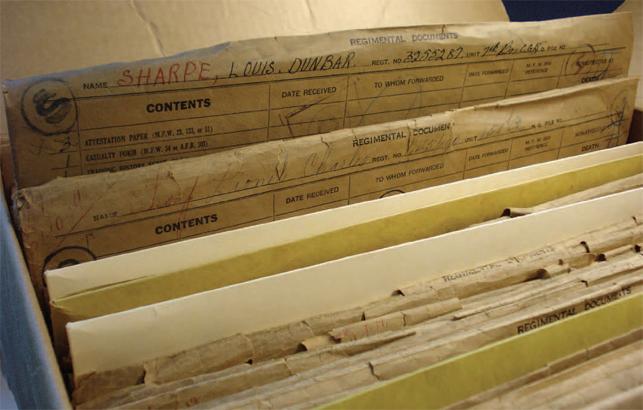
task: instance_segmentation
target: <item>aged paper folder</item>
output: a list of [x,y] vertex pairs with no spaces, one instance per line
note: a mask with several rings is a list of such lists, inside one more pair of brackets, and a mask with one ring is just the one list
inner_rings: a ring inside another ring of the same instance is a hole
[[[518,378],[530,380],[545,368],[554,367],[549,372],[565,370],[568,360],[578,360],[578,356],[590,358],[594,355],[594,345],[602,353],[617,339],[634,334],[638,341],[643,323],[639,310],[643,297],[638,295],[626,298],[538,329],[468,353],[453,360],[444,361],[371,390],[343,398],[321,408],[330,409],[412,408],[442,408],[455,403],[449,410],[464,408],[458,402],[479,393],[507,386],[513,390],[512,379]],[[569,337],[576,334],[583,337]],[[617,341],[615,348],[621,345]]]
[[289,37],[231,42],[162,59],[117,64],[5,82],[7,116],[19,189],[41,184],[58,177],[131,169],[168,160],[201,155],[236,146],[421,116],[454,108],[624,75],[628,72],[633,40],[631,17],[627,12],[543,22],[424,26],[339,32],[305,37]]
[[463,400],[458,401],[449,405],[445,410],[460,410],[486,402],[490,400],[495,400],[500,396],[515,391],[531,383],[538,381],[576,365],[600,356],[612,350],[618,349],[629,344],[640,340],[643,335],[643,328],[637,327],[636,329],[611,338],[587,348],[567,355],[546,363],[545,365],[525,374],[515,377],[504,383],[497,384],[491,388],[470,396]]
[[[547,198],[554,198],[643,171],[639,143],[512,171],[410,193],[406,198],[392,197],[376,202],[368,202],[313,215],[308,215],[153,248],[47,272],[47,281],[55,343],[60,352],[64,351],[64,323],[107,314],[273,274],[355,254],[428,237],[466,227],[477,221],[493,218],[500,214],[507,203],[536,204]],[[487,205],[484,210],[475,206],[482,197]],[[425,220],[435,221],[431,226],[423,224]],[[288,259],[280,258],[287,253]]]
[[[239,333],[248,333],[297,321],[324,311],[335,311],[365,304],[390,295],[390,291],[418,281],[441,277],[446,271],[456,271],[532,250],[534,243],[551,243],[582,234],[599,219],[605,226],[621,221],[624,214],[635,214],[640,211],[640,189],[515,219],[469,229],[455,233],[356,256],[237,285],[67,325],[75,373],[79,375],[127,366],[157,357],[171,354]],[[116,341],[125,339],[138,341],[122,349],[114,349]],[[226,309],[240,300],[244,301],[243,307],[234,310]],[[176,328],[182,328],[182,332],[166,332],[164,328]],[[516,234],[526,230],[532,234],[528,237]],[[461,256],[456,260],[450,257],[454,252]],[[225,315],[211,315],[218,311],[226,311]],[[508,242],[504,239],[508,235],[515,239]],[[259,293],[264,294],[263,298],[252,298]],[[538,225],[548,229],[535,229]]]
[[[457,332],[462,331],[458,349],[466,349],[469,345],[473,346],[478,345],[486,339],[495,340],[538,327],[561,318],[557,312],[561,311],[567,315],[573,315],[584,310],[592,309],[597,306],[625,296],[632,293],[640,292],[643,279],[640,269],[643,264],[643,257],[638,250],[625,259],[617,259],[606,262],[594,262],[591,267],[578,269],[570,274],[551,279],[545,279],[531,278],[536,282],[520,283],[526,279],[521,279],[522,274],[518,273],[515,278],[518,282],[514,290],[509,292],[516,298],[520,295],[537,303],[532,306],[528,303],[523,306],[507,301],[508,305],[504,308],[496,309],[491,305],[486,309],[487,313],[471,320],[461,320],[457,318],[444,318],[407,329],[416,331],[415,336],[407,331],[395,332],[399,327],[388,329],[393,331],[390,335],[397,334],[403,337],[397,341],[392,341],[391,345],[373,346],[377,351],[365,353],[374,373],[379,380],[388,379],[409,370],[417,369],[422,363],[429,364],[434,361],[438,356],[451,353],[449,348],[445,349],[438,346],[442,343],[442,347],[448,347],[441,342],[434,346],[439,350],[434,352],[424,343],[441,337],[438,333],[446,335],[452,334],[452,329]],[[288,338],[277,337],[272,339],[273,349],[278,355],[264,356],[256,341],[252,341],[250,350],[253,363],[264,361],[270,359],[288,356],[292,359],[303,358],[311,355],[297,353],[286,346],[297,346],[298,341],[304,341],[307,335],[292,331],[295,325],[306,327],[307,319],[302,322],[295,322],[274,328],[248,334],[248,338],[252,340],[254,334],[263,333],[265,337],[280,333]],[[342,355],[335,358],[329,357],[321,362],[312,361],[309,365],[304,365],[302,371],[310,369],[313,373],[308,372],[307,378],[315,384],[317,380],[323,385],[323,381],[317,379],[312,374],[323,372],[322,366],[339,360],[338,364],[350,372],[347,366],[364,360],[365,356],[359,354],[366,351],[360,350],[354,352],[361,357],[350,358]],[[587,288],[583,282],[581,273],[594,270],[597,266],[610,267],[615,273],[620,272],[617,280],[613,282],[601,283]],[[361,322],[359,317],[357,321],[365,326],[352,326],[353,331],[345,332],[349,341],[358,338],[368,338],[387,329],[370,328],[366,323],[374,323],[371,318]],[[588,250],[582,247],[580,240],[588,234],[584,232],[580,237],[576,237],[573,241],[569,239],[553,246],[565,254],[578,246],[585,254]],[[559,286],[557,295],[550,290],[543,296],[537,293],[527,296],[521,291],[525,286],[538,285]],[[624,230],[611,225],[590,233],[590,235],[602,235],[611,232],[627,232],[631,225],[638,226],[635,219],[627,218],[627,225],[623,225]],[[567,258],[556,252],[552,253],[551,246],[547,246],[538,250],[532,248],[530,252],[541,256],[542,263],[546,263],[545,259],[549,259],[561,257]],[[185,359],[204,357],[203,352],[215,347],[218,342],[209,345],[205,345],[191,351],[178,354]],[[86,378],[76,374],[77,386],[86,386],[90,390],[88,383],[95,384],[91,379],[101,378],[101,372],[88,374]],[[194,368],[190,367],[173,374],[167,381],[173,382],[185,377],[192,377]],[[232,360],[238,357],[236,350],[228,353],[220,352],[221,357],[209,361],[213,365],[217,365],[228,358]],[[312,385],[308,384],[307,393],[310,397],[316,397],[313,391],[321,394],[328,393],[323,386]],[[436,309],[433,316],[460,308],[459,303],[443,309]],[[341,338],[341,345],[346,346],[344,338],[336,335],[336,331],[344,332],[345,326],[329,332],[336,339]],[[461,284],[466,282],[473,283],[480,282],[478,277],[468,276],[457,282]],[[390,300],[405,300],[409,297],[399,296],[385,297],[377,302],[383,302]],[[154,372],[150,373],[151,367],[145,366],[145,383],[148,384],[148,376],[157,378]],[[637,237],[629,237],[631,241],[639,241],[643,232],[643,227],[637,226],[637,232]],[[289,391],[289,383],[283,378],[288,376],[288,372],[283,376],[275,376],[279,379],[283,379],[286,384],[279,382],[277,383]],[[392,315],[381,311],[380,321],[387,321]],[[627,260],[636,260],[636,267],[621,263]],[[504,269],[492,274],[499,278],[504,276]],[[325,349],[328,354],[335,351],[339,353],[335,346]],[[327,385],[330,390],[346,388],[338,385],[333,386]],[[484,288],[479,288],[474,294],[487,293]],[[434,282],[442,283],[444,279],[437,277]],[[472,339],[465,334],[473,329]],[[639,269],[639,273],[628,273],[633,269]],[[465,296],[463,303],[469,303],[470,299]],[[290,399],[300,400],[303,396],[298,398],[290,395]],[[494,294],[490,299],[495,300],[500,298]],[[513,256],[506,259],[507,262],[515,260]],[[317,353],[313,353],[313,357],[323,358]],[[566,285],[573,283],[579,285],[572,287]],[[470,324],[480,323],[472,329]],[[179,370],[175,362],[172,369]],[[270,396],[275,397],[272,391],[268,390]],[[170,364],[167,360],[159,358],[165,363]],[[405,306],[398,305],[405,312]],[[401,326],[408,326],[413,324],[405,323]],[[332,365],[326,369],[335,370]],[[625,216],[621,215],[622,220],[626,221]],[[488,324],[484,324],[487,320],[492,320]],[[278,329],[285,329],[285,334]],[[297,376],[293,381],[298,383]],[[596,228],[596,220],[592,226]],[[489,270],[485,276],[492,273]],[[362,306],[366,310],[369,306]],[[387,352],[388,347],[393,348]],[[478,331],[484,331],[477,335]],[[405,349],[405,345],[411,349]],[[383,307],[381,303],[376,304]],[[453,322],[458,321],[459,325]]]
[[[175,298],[343,257],[429,237],[469,226],[471,222],[492,218],[502,213],[507,203],[535,204],[546,198],[555,198],[575,190],[643,171],[640,151],[635,146],[619,147],[616,151],[638,153],[633,156],[616,156],[619,160],[601,163],[594,161],[603,154],[614,154],[611,150],[587,155],[596,159],[579,164],[576,157],[551,163],[557,170],[541,165],[525,170],[513,170],[503,175],[487,176],[487,183],[483,184],[467,181],[464,185],[475,185],[475,189],[462,190],[462,184],[427,189],[422,196],[411,194],[404,202],[412,200],[420,206],[398,214],[386,215],[384,209],[401,205],[396,197],[387,198],[380,208],[373,203],[353,205],[353,213],[344,208],[317,215],[300,217],[300,224],[292,224],[292,220],[280,221],[273,226],[253,227],[201,239],[114,257],[54,271],[48,277],[54,344],[62,355],[66,350],[64,326],[67,322],[94,317]],[[279,238],[279,231],[307,230],[300,226],[328,225],[322,221],[334,221],[340,218],[348,218],[356,224],[323,232],[278,244],[269,242],[253,251],[243,252],[235,246],[228,248],[228,257],[219,256],[219,260],[206,264],[198,262],[198,253],[190,254],[197,243],[208,254],[215,248],[226,249],[224,244],[245,242],[247,238],[262,236]],[[156,253],[171,255],[182,255],[194,263],[183,268],[175,267],[176,258],[157,258]],[[121,271],[124,266],[137,266],[137,273],[109,280],[114,271]],[[362,217],[374,212],[377,217],[361,224],[351,215],[355,212]],[[67,279],[76,282],[76,286],[64,286]],[[158,263],[167,269],[153,268]],[[427,220],[434,221],[430,226],[423,223]],[[557,162],[574,163],[564,166]],[[486,204],[482,210],[479,206],[480,202]]]
[[[83,380],[78,382],[84,391],[86,389],[88,394],[93,390],[96,395],[96,388],[93,389],[89,386],[93,385],[96,387],[100,386],[96,384],[99,380],[97,380],[101,378],[99,373],[92,375],[87,375],[90,377],[84,378],[80,378]],[[339,348],[342,346],[347,346],[351,344],[346,344],[342,343],[342,344],[329,348],[331,349],[326,349],[329,354],[332,351],[339,351],[335,348]],[[297,354],[292,355],[294,356],[289,356],[289,359],[293,360],[297,360],[297,357],[302,358],[306,357],[308,355]],[[324,363],[310,363],[308,369],[312,368],[317,367]],[[408,337],[413,337],[413,335],[408,332],[403,332],[401,333],[397,332],[401,335],[404,334]],[[81,401],[86,400],[87,396],[84,399],[75,393],[74,397]],[[414,328],[419,331],[417,332],[422,332],[426,333],[426,331],[422,331],[423,326]],[[118,374],[121,372],[118,370],[107,372],[114,374]],[[341,354],[340,357],[334,358],[330,358],[329,362],[336,360],[341,358]],[[277,376],[277,379],[282,378],[288,377],[288,374],[280,376]],[[249,370],[253,372],[256,370],[260,370],[255,366],[253,366],[252,370]],[[147,378],[150,373],[146,372],[145,379],[147,385]],[[380,338],[377,335],[373,340]],[[377,346],[373,346],[374,349],[378,348]],[[123,387],[127,387],[127,384],[124,384]],[[582,283],[578,283],[583,287]],[[316,352],[313,356],[317,356]],[[224,355],[226,353],[220,352]],[[580,306],[579,309],[583,309]],[[401,343],[405,343],[402,340]],[[104,386],[108,388],[110,386]],[[639,256],[640,260],[642,258]],[[369,348],[365,350],[370,350]],[[360,353],[356,351],[355,353]],[[146,365],[146,369],[148,369],[147,367]],[[103,375],[106,376],[107,374]],[[179,380],[178,379],[173,380]],[[576,302],[571,302],[574,303]],[[433,333],[435,332],[430,332]],[[122,379],[117,379],[120,380]],[[113,380],[116,381],[118,380]]]
[[419,119],[370,126],[284,141],[276,141],[130,171],[54,180],[47,184],[18,191],[16,200],[25,252],[36,288],[42,289],[42,274],[45,269],[59,267],[204,234],[273,220],[298,214],[386,196],[404,190],[408,190],[613,146],[624,143],[631,119],[637,79],[613,79],[530,96],[517,97],[500,103],[471,107]]
[[[626,331],[641,327],[641,316],[635,312],[643,299],[639,294],[612,302],[608,305],[586,313],[581,313],[563,321],[530,332],[520,337],[506,339],[499,343],[469,352],[460,350],[464,354],[455,359],[458,362],[442,361],[427,368],[388,383],[379,383],[378,388],[366,391],[362,387],[361,394],[348,399],[330,408],[392,408],[390,403],[396,403],[404,408],[425,408],[418,403],[431,403],[430,408],[441,408],[459,398],[464,398],[477,391],[494,385],[511,374],[522,374],[534,368],[534,364],[544,365],[548,358],[559,358],[563,355],[575,352],[579,347],[584,350],[590,348],[589,340],[603,341],[606,335],[618,336],[617,330]],[[269,403],[279,407],[280,397],[264,395],[262,402],[264,406]],[[470,359],[483,350],[495,351],[488,360]],[[510,408],[532,408],[523,403],[519,406],[508,404]],[[258,403],[246,403],[249,408],[257,408]],[[290,398],[296,398],[297,392],[291,390]],[[516,346],[513,341],[523,345],[519,349],[513,350]],[[448,383],[443,382],[440,377],[447,377]],[[578,323],[582,321],[586,322],[580,326],[570,323]],[[531,337],[535,333],[548,335]],[[638,360],[633,360],[628,364],[635,365]],[[617,326],[611,325],[610,320],[616,322]],[[604,315],[599,311],[611,311]],[[504,408],[496,405],[493,409]],[[219,408],[230,408],[224,405]],[[610,309],[620,305],[620,308]],[[576,349],[570,350],[576,344]],[[440,394],[442,388],[445,394]],[[487,368],[476,367],[481,365]]]
[[[340,30],[452,23],[466,23],[508,20],[501,0],[461,0],[456,3],[448,0],[356,0],[349,2],[341,0],[312,0],[305,2],[298,0],[196,0],[188,2],[177,0],[158,2],[95,1],[90,3],[67,0],[44,2],[36,0],[25,0],[18,2],[3,2],[0,14],[3,40],[0,44],[0,79],[12,79],[58,72],[120,61],[163,57],[223,42],[274,36],[313,34]],[[5,114],[4,98],[0,98],[0,162],[5,188],[8,193],[15,185]],[[254,10],[249,16],[247,9]]]
[[[329,236],[333,232],[367,223],[423,209],[443,202],[452,201],[463,196],[499,189],[588,167],[598,167],[611,163],[610,172],[596,170],[599,179],[584,174],[582,187],[576,184],[566,191],[549,190],[554,202],[572,198],[583,194],[587,189],[627,177],[631,173],[643,172],[643,165],[629,169],[625,163],[640,164],[643,151],[643,143],[634,143],[607,150],[603,150],[513,170],[455,183],[415,191],[402,197],[398,196],[387,197],[381,201],[367,201],[354,206],[336,208],[331,211],[294,217],[273,222],[169,244],[77,265],[46,271],[47,290],[50,301],[121,282],[191,270],[193,279],[199,270],[215,269],[215,263],[238,256],[245,255],[249,259],[252,254],[262,249],[290,245],[283,250],[292,256],[297,252],[308,255],[295,264],[281,265],[279,259],[271,258],[240,267],[240,271],[257,270],[263,274],[276,273],[329,260],[331,254],[337,258],[434,235],[465,226],[445,226],[445,230],[431,231],[415,234],[409,232],[395,240],[391,233],[381,235],[389,239],[383,243],[372,234],[360,236],[360,245],[353,243],[343,243],[341,254],[326,248],[324,242],[339,240],[339,236]],[[312,246],[295,248],[294,243],[311,238],[318,238]],[[271,266],[267,272],[262,270],[268,262]],[[617,167],[614,161],[627,160]],[[123,265],[137,268],[122,269]],[[580,194],[569,194],[580,189]],[[183,255],[179,259],[172,255]],[[579,201],[574,200],[561,205]]]
[[[641,329],[625,346],[598,345],[587,350],[595,357],[571,357],[572,360],[577,362],[560,371],[547,367],[539,370],[542,375],[531,375],[534,380],[526,380],[521,384],[516,380],[497,387],[498,392],[483,392],[480,398],[474,397],[449,407],[449,410],[469,408],[479,409],[548,408],[547,403],[553,404],[553,408],[578,408],[583,407],[600,398],[610,396],[606,391],[600,388],[604,382],[611,386],[614,394],[634,388],[642,382],[640,368],[643,363],[643,356],[640,351],[641,347]],[[625,383],[616,383],[618,377],[627,376],[630,386]],[[608,408],[634,408],[641,407],[635,405],[631,407],[605,407]],[[490,396],[485,400],[484,395]]]

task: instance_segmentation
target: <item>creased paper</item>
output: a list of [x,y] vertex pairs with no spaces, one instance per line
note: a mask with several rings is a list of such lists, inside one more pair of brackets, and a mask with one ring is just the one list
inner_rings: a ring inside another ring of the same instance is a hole
[[421,116],[448,109],[628,74],[633,41],[631,14],[623,13],[541,22],[427,26],[347,31],[301,37],[277,37],[226,43],[165,58],[114,64],[5,82],[4,86],[8,122],[19,188],[38,185],[58,177],[127,170],[164,161],[195,156],[237,146]]
[[419,119],[353,129],[291,140],[270,142],[204,156],[165,163],[135,170],[55,180],[41,186],[20,190],[16,198],[25,252],[34,283],[41,290],[42,271],[160,244],[380,197],[495,171],[586,152],[624,143],[631,118],[636,79],[618,79],[507,100],[496,104],[472,107]]

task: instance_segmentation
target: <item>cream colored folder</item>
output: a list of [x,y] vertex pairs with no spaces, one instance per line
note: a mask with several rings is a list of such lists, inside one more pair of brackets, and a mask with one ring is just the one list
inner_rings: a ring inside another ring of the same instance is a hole
[[[207,270],[210,265],[242,255],[247,255],[262,249],[289,244],[288,253],[296,252],[295,245],[298,241],[314,238],[321,244],[323,235],[342,229],[413,211],[478,193],[515,185],[583,168],[595,166],[638,156],[643,162],[643,142],[627,145],[518,169],[502,172],[407,193],[403,196],[395,196],[282,220],[159,246],[72,266],[46,271],[46,279],[49,298],[53,301],[89,290],[148,277],[168,275],[190,269]],[[273,265],[274,274],[280,271],[280,260],[267,260],[263,263]],[[340,257],[352,255],[352,248],[348,246]],[[318,261],[311,259],[302,261],[301,267]],[[362,241],[370,241],[365,236]],[[383,242],[382,246],[392,245]]]
[[[311,215],[192,240],[53,271],[48,274],[54,342],[59,353],[66,353],[65,323],[129,309],[331,260],[440,234],[499,216],[507,206],[529,206],[610,181],[643,172],[641,151],[643,143],[558,161],[425,190],[398,197],[393,197]],[[478,206],[481,200],[486,206]]]
[[75,376],[126,366],[156,357],[171,354],[241,332],[250,332],[300,320],[319,313],[349,308],[389,295],[392,290],[411,283],[486,263],[530,250],[534,243],[552,243],[578,235],[596,226],[596,221],[608,225],[640,212],[643,205],[643,188],[514,219],[498,222],[296,270],[269,277],[101,317],[68,324],[67,329]]

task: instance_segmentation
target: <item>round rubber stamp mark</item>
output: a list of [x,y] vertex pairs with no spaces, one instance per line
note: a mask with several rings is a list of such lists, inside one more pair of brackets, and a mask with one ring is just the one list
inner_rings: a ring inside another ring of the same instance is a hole
[[89,249],[81,246],[67,246],[58,249],[50,254],[44,259],[42,272],[43,278],[42,277],[43,283],[46,283],[44,279],[44,271],[51,269],[57,269],[78,264],[84,262],[92,261],[97,259],[96,255]]
[[45,135],[49,135],[67,132],[73,127],[76,122],[77,116],[77,109],[73,94],[67,83],[58,79],[43,79],[29,86],[23,94],[21,101],[21,109],[23,117],[30,126],[37,131]]

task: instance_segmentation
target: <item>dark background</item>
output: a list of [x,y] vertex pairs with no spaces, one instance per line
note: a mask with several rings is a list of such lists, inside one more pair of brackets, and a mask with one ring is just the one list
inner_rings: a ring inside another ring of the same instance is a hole
[[553,19],[584,15],[609,13],[613,11],[625,1],[623,0],[602,0],[598,1],[594,0],[503,0],[507,13],[511,21],[533,21]]

